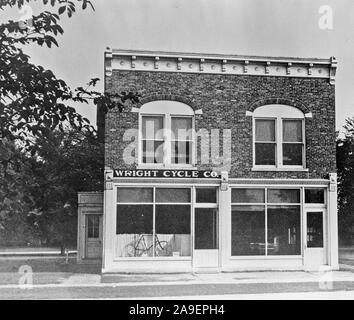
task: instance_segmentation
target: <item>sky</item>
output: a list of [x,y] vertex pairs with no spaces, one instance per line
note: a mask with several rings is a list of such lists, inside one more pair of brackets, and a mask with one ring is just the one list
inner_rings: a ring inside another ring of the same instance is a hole
[[[91,0],[95,8],[95,12],[89,8],[85,10],[78,9],[71,19],[64,17],[61,22],[65,32],[58,38],[59,48],[26,47],[25,52],[31,56],[32,62],[48,68],[74,88],[86,84],[91,78],[98,77],[102,80],[98,88],[103,90],[103,57],[106,47],[117,49],[127,49],[247,55],[324,58],[335,56],[338,61],[336,80],[336,102],[337,130],[341,130],[346,118],[354,116],[354,0],[161,0]],[[19,19],[28,13],[15,9],[0,11],[0,22],[10,18]],[[94,106],[77,106],[78,111],[95,124],[96,111]],[[332,13],[332,26],[327,19],[326,29],[320,23],[329,11],[320,11],[322,6],[329,6]],[[35,14],[43,10],[42,1],[34,1],[27,9]]]

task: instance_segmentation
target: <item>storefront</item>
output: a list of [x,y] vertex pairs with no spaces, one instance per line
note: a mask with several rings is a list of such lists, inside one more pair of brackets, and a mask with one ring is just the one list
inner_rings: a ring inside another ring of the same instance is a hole
[[142,95],[138,104],[128,106],[121,111],[114,109],[105,114],[98,110],[98,133],[105,145],[105,184],[103,210],[103,218],[80,214],[79,228],[79,256],[86,260],[98,251],[86,249],[95,246],[102,236],[102,269],[103,273],[116,272],[212,272],[246,270],[317,270],[324,267],[338,270],[337,198],[335,122],[335,83],[336,59],[314,59],[192,54],[118,50],[108,50],[105,54],[105,92],[138,92]]
[[[211,179],[195,178],[195,180],[181,178],[153,179],[115,178],[112,171],[109,185],[107,201],[115,203],[106,216],[104,271],[113,272],[208,272],[250,270],[317,270],[324,265],[331,265],[331,261],[336,261],[336,250],[331,251],[330,234],[336,227],[327,215],[336,198],[335,193],[330,191],[329,181],[323,180],[304,181],[298,180],[290,181],[258,180],[248,181],[233,179],[224,180],[221,186],[221,176]],[[338,267],[334,262],[333,267]]]

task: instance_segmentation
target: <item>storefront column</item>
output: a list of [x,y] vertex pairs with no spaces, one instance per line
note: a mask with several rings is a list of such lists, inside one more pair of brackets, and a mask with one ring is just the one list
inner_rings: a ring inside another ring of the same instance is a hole
[[109,269],[112,264],[114,258],[114,254],[115,224],[115,215],[114,205],[115,201],[113,184],[112,180],[113,176],[113,170],[109,169],[105,169],[105,182],[104,199],[103,232],[103,253],[102,257],[103,262],[102,271]]
[[220,266],[221,268],[227,264],[230,255],[231,249],[231,189],[228,184],[228,176],[227,172],[222,174],[222,179],[219,194],[219,216],[220,222],[219,224],[220,228],[219,232],[220,236],[219,256]]
[[330,173],[329,197],[328,202],[328,215],[329,245],[329,266],[334,270],[339,270],[338,255],[338,223],[337,200],[337,173]]

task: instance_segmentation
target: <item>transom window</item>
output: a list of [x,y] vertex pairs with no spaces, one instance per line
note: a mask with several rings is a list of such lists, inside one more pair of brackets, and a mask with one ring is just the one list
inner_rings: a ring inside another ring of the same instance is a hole
[[305,190],[305,203],[308,204],[315,204],[313,205],[325,204],[325,190],[321,188],[308,188],[306,189]]
[[140,110],[141,123],[140,130],[141,138],[138,140],[141,141],[140,151],[141,153],[140,160],[140,164],[182,166],[190,166],[193,164],[194,154],[193,131],[194,133],[194,112],[192,108],[183,103],[172,101],[154,101],[143,105]]
[[254,113],[254,166],[266,168],[287,168],[291,167],[298,168],[305,168],[305,144],[304,121],[304,114],[298,109],[290,106],[282,105],[266,105],[256,109]]

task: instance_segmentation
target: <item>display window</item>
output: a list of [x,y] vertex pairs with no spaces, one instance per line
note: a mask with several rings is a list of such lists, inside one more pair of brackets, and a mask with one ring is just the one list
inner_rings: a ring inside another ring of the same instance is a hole
[[259,256],[282,255],[301,255],[301,220],[300,189],[250,188],[234,188],[232,191],[231,234],[231,256]]
[[147,187],[145,188],[117,188],[117,220],[116,231],[119,257],[131,257],[135,258],[144,257],[191,257],[191,188],[169,188]]

